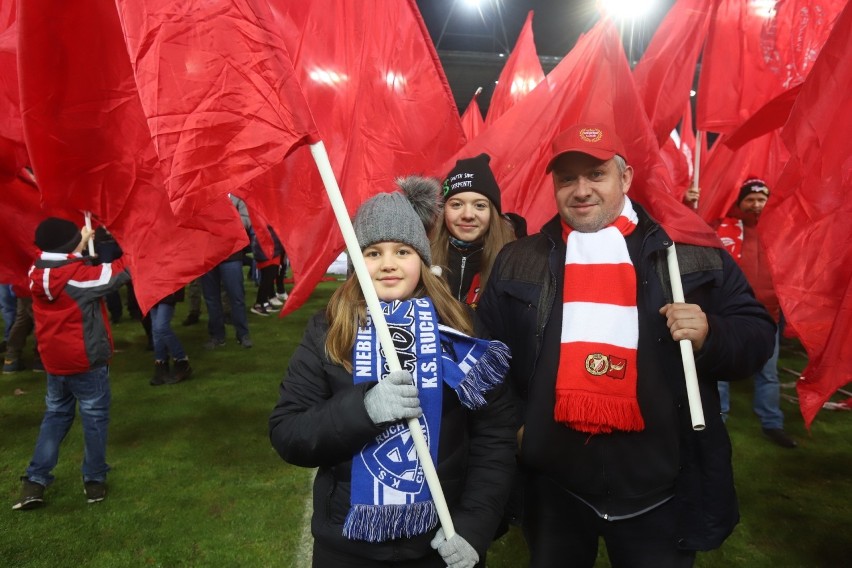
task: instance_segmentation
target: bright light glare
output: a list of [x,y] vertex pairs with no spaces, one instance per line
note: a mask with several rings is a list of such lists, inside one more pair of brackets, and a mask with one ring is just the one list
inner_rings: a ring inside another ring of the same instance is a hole
[[776,14],[775,6],[777,2],[774,0],[751,0],[749,3],[750,10],[757,16],[767,19],[773,18]]
[[396,91],[400,91],[404,90],[406,84],[406,80],[403,74],[392,71],[388,71],[385,78],[386,83],[388,87]]
[[311,71],[309,74],[310,79],[318,83],[325,84],[325,85],[334,86],[339,83],[346,81],[349,78],[344,74],[340,74],[336,72],[318,68]]
[[525,95],[532,91],[538,84],[536,80],[531,78],[518,78],[514,79],[510,88],[511,95],[521,94]]
[[631,19],[638,19],[647,15],[656,4],[656,0],[600,0],[603,7],[615,18],[624,20]]
[[465,0],[464,2],[468,7],[473,8],[479,8],[480,4],[480,0]]
[[695,97],[697,93],[696,92],[696,91],[691,89],[690,92],[690,97]]

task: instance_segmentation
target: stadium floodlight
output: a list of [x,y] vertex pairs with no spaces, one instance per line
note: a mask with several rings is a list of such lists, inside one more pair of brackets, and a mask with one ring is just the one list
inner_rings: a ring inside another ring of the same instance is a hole
[[657,3],[657,0],[600,0],[600,4],[614,19],[627,20],[631,20],[640,19],[650,13]]

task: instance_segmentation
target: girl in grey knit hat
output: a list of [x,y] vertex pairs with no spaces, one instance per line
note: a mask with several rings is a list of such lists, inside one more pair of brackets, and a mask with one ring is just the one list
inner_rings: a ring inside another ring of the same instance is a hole
[[[376,195],[361,205],[352,223],[372,282],[376,289],[402,369],[390,373],[357,278],[352,273],[333,295],[325,311],[314,316],[281,384],[280,399],[270,418],[270,440],[284,460],[296,465],[319,468],[314,483],[313,566],[398,565],[472,567],[485,554],[500,520],[513,478],[515,444],[513,410],[503,383],[510,356],[504,344],[471,338],[472,324],[469,311],[453,298],[445,282],[430,271],[432,259],[427,232],[440,214],[440,184],[431,178],[410,177],[397,180],[398,191]],[[416,418],[426,438],[457,533],[448,539],[438,525],[437,511],[405,422]]]

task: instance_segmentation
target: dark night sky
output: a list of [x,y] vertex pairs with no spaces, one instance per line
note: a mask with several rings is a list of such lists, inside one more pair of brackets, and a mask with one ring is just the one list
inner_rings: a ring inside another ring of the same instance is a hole
[[[588,30],[598,20],[597,0],[481,0],[481,15],[464,0],[418,0],[417,4],[433,39],[439,51],[472,51],[498,53],[512,48],[528,12],[534,11],[533,30],[539,55],[562,57],[569,51],[581,33]],[[654,30],[675,0],[656,0],[656,7],[643,19],[633,25],[633,39],[634,52],[643,50]],[[629,24],[625,24],[623,35],[628,50]],[[642,0],[632,0],[636,4]]]

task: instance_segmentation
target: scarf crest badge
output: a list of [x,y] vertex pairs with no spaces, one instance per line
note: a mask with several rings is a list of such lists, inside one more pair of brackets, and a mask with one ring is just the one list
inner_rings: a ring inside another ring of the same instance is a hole
[[[439,324],[434,307],[427,297],[407,301],[381,302],[382,308],[402,369],[411,372],[417,386],[423,415],[417,420],[427,442],[432,460],[436,464],[443,403],[442,392],[444,384],[453,389],[462,405],[473,410],[486,404],[485,393],[501,383],[508,368],[508,348],[500,342],[476,339]],[[351,497],[350,510],[345,521],[343,535],[349,539],[376,542],[426,533],[438,524],[437,513],[407,423],[397,422],[390,425],[364,447],[352,460]],[[390,372],[369,313],[367,324],[358,330],[353,355],[353,379],[355,383],[380,380]]]

